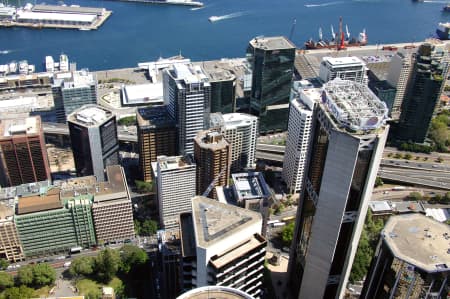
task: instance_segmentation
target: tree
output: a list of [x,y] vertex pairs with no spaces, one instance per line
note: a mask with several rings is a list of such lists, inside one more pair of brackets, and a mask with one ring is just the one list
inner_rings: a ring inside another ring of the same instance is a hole
[[27,265],[20,268],[17,275],[17,280],[21,285],[32,286],[33,284],[34,276],[33,272],[33,268],[31,265]]
[[140,232],[142,235],[147,236],[156,234],[156,233],[158,229],[158,225],[156,221],[147,219],[141,223]]
[[419,192],[411,192],[408,196],[409,199],[411,200],[418,201],[423,199],[423,197],[421,193]]
[[69,269],[69,273],[73,276],[78,276],[80,275],[87,276],[91,275],[94,271],[94,257],[84,256],[83,257],[79,257],[75,259],[72,261]]
[[284,227],[282,231],[282,240],[284,244],[284,245],[289,246],[291,245],[293,237],[294,232],[295,222],[291,222],[285,226]]
[[404,159],[409,160],[413,159],[412,158],[412,155],[408,153],[404,155]]
[[152,182],[148,182],[137,180],[135,180],[135,183],[137,190],[138,193],[147,193],[152,192],[153,188],[153,184]]
[[1,258],[0,261],[0,270],[4,270],[7,269],[7,268],[9,265],[10,264],[8,260]]
[[124,245],[121,249],[120,254],[122,262],[120,267],[123,272],[125,273],[129,273],[132,268],[140,265],[144,265],[147,262],[148,258],[147,253],[143,250],[136,246],[132,245]]
[[4,290],[5,289],[13,286],[14,285],[14,281],[13,276],[7,273],[2,271],[1,273],[0,271],[0,290]]
[[19,286],[21,287],[14,287],[6,289],[2,294],[4,299],[16,299],[18,298],[23,299],[27,299],[35,297],[34,290],[30,288],[23,285]]
[[378,187],[383,185],[384,183],[381,177],[377,176],[375,182],[375,187]]
[[39,286],[40,287],[53,284],[56,278],[56,273],[54,268],[52,267],[47,263],[41,263],[36,265],[32,268],[33,276],[33,282],[35,286]]
[[120,258],[119,254],[116,250],[112,250],[107,248],[107,249],[101,251],[97,256],[95,260],[95,270],[98,277],[101,282],[108,283],[112,277],[116,275],[120,265]]

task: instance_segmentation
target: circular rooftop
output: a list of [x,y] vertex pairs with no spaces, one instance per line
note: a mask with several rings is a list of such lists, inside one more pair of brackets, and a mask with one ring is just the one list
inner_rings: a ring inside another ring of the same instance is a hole
[[255,298],[239,290],[233,288],[220,286],[206,286],[204,287],[200,287],[189,291],[176,298],[179,299],[207,299],[211,298],[224,299],[253,299]]

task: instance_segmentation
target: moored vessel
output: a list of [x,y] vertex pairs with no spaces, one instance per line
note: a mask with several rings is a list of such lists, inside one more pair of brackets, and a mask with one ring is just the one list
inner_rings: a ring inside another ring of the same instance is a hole
[[438,24],[438,28],[436,29],[436,33],[439,39],[444,40],[449,40],[450,38],[450,22],[446,22],[448,23],[440,23]]

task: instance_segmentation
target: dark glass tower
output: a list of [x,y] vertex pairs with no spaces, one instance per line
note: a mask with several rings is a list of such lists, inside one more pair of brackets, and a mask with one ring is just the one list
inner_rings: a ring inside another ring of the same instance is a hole
[[275,131],[286,131],[287,125],[289,106],[290,91],[293,73],[295,56],[295,45],[286,38],[280,36],[278,37],[271,37],[255,38],[251,40],[247,49],[247,58],[251,66],[252,72],[252,84],[250,104],[251,114],[258,116],[260,120],[260,132],[265,133]]
[[396,134],[396,138],[400,140],[410,141],[420,143],[424,142],[428,132],[433,114],[437,108],[448,70],[448,53],[443,42],[436,40],[431,40],[421,45],[418,50],[413,67],[412,76],[408,83],[405,97],[403,102],[399,125]]

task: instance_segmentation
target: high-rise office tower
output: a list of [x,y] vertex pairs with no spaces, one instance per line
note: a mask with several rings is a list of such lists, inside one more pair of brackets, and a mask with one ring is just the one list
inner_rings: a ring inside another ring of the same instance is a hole
[[41,120],[39,116],[22,119],[5,119],[0,122],[0,137],[1,161],[2,171],[6,181],[1,184],[5,185],[14,186],[22,184],[47,180],[51,180],[50,170],[43,132],[41,124]]
[[450,257],[448,243],[450,236],[449,226],[444,223],[440,223],[419,213],[390,216],[383,230],[370,268],[366,278],[361,297],[363,299],[381,299],[388,298],[397,299],[404,298],[415,299],[448,298],[450,273]]
[[296,46],[285,37],[279,36],[277,37],[257,37],[251,40],[248,46],[246,55],[252,70],[252,84],[250,104],[251,114],[259,117],[260,125],[260,131],[264,133],[274,131],[285,131],[287,127],[290,91],[293,75]]
[[416,55],[410,80],[408,81],[407,90],[402,105],[399,125],[396,131],[396,138],[400,140],[410,141],[420,143],[424,142],[428,132],[433,114],[434,114],[440,102],[440,97],[445,85],[445,81],[448,73],[449,56],[445,45],[442,41],[430,39],[420,46]]
[[236,85],[236,76],[229,70],[224,68],[219,64],[212,62],[207,61],[202,63],[202,66],[206,74],[208,75],[211,86],[211,113],[221,112],[222,113],[231,113],[235,111]]
[[215,113],[211,115],[211,127],[221,132],[225,137],[231,146],[231,171],[240,171],[244,169],[250,169],[255,167],[255,159],[256,143],[258,135],[258,117],[242,113],[229,113],[227,114]]
[[262,220],[259,213],[231,205],[224,204],[212,199],[196,195],[192,200],[192,213],[185,213],[180,215],[183,269],[183,290],[212,285],[236,288],[256,298],[260,298],[262,285],[266,240],[260,235]]
[[86,104],[97,104],[97,85],[96,80],[93,74],[86,71],[86,70],[72,72],[56,74],[52,88],[53,95],[56,114],[56,118],[58,122],[65,123],[68,116],[70,114],[75,110]]
[[317,89],[312,88],[306,89],[302,89],[299,82],[294,82],[293,87],[295,95],[291,101],[285,152],[283,162],[282,177],[286,184],[290,193],[295,193],[300,191],[302,186],[310,141],[311,131],[313,123],[313,116],[316,104],[320,102],[321,96],[321,92]]
[[157,157],[157,183],[158,197],[159,213],[161,226],[167,230],[174,229],[178,229],[179,225],[179,214],[185,212],[191,212],[191,199],[196,195],[196,166],[189,156],[174,156],[172,157],[162,156]]
[[94,222],[96,235],[98,243],[104,243],[120,241],[135,238],[132,205],[125,174],[123,168],[117,164],[111,166],[106,166],[106,173],[107,181],[97,183],[95,190],[92,207],[92,215]]
[[161,155],[172,156],[177,155],[177,130],[175,121],[169,114],[166,106],[154,106],[156,107],[140,108],[136,112],[137,123],[139,150],[139,165],[143,181],[152,181],[152,172],[151,163],[156,161],[157,157]]
[[367,73],[367,68],[365,64],[362,60],[357,57],[353,56],[347,57],[323,57],[322,61],[320,65],[319,74],[320,79],[324,82],[330,81],[336,78],[353,81],[363,84],[367,84],[368,80]]
[[392,106],[391,115],[392,120],[398,120],[400,116],[401,108],[405,93],[407,84],[412,70],[412,65],[413,55],[409,53],[397,52],[392,58],[390,64],[388,73],[386,78],[389,84],[396,87],[396,92],[394,102]]
[[211,198],[217,199],[217,194],[214,187],[217,186],[227,186],[230,175],[231,155],[231,149],[230,145],[221,133],[213,131],[200,131],[194,139],[194,156],[197,167],[197,176],[196,180],[197,186],[197,194],[201,195],[208,190],[209,186],[214,182],[214,186],[211,190],[207,195]]
[[119,158],[118,154],[119,148],[119,144],[117,135],[116,118],[112,112],[104,108],[97,105],[86,105],[71,113],[68,117],[69,128],[71,143],[77,174],[79,176],[95,175],[99,181],[104,181],[104,169],[109,165],[115,165],[119,163]]
[[13,263],[18,262],[24,259],[24,255],[22,245],[19,239],[16,226],[14,222],[14,208],[15,206],[14,199],[8,200],[2,200],[0,203],[0,258],[5,259]]
[[211,97],[211,86],[207,77],[204,73],[200,66],[180,63],[164,70],[163,75],[164,102],[168,105],[169,114],[175,119],[178,129],[178,147],[180,154],[184,155],[189,154],[193,154],[194,150],[193,140],[198,132],[208,128],[209,124],[210,105]]
[[289,275],[294,296],[300,298],[340,298],[345,287],[356,251],[367,211],[388,131],[388,127],[384,125],[388,114],[385,103],[379,100],[365,85],[351,81],[336,79],[324,85],[321,99],[314,112],[310,147],[301,198],[297,212],[296,223],[289,264]]

